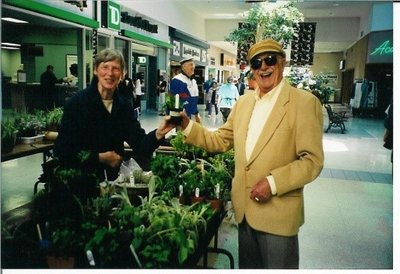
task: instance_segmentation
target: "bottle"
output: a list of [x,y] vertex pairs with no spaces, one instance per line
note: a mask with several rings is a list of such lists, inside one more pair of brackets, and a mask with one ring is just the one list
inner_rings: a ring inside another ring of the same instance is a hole
[[20,64],[20,66],[18,70],[17,71],[17,83],[24,83],[28,82],[26,80],[26,72],[24,70],[24,64]]

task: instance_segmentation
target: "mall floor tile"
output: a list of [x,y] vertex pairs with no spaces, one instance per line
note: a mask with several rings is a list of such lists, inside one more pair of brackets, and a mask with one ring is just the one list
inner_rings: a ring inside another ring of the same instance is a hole
[[[383,120],[379,119],[350,117],[346,123],[347,133],[334,132],[324,133],[324,146],[325,160],[324,167],[319,177],[305,187],[305,223],[301,228],[299,235],[300,253],[300,268],[313,270],[384,269],[393,269],[393,178],[390,151],[382,147],[382,138],[384,131]],[[32,198],[34,184],[41,172],[42,155],[35,155],[2,163],[1,172],[1,201],[2,213],[25,203]],[[226,249],[233,255],[236,269],[238,265],[237,226],[230,211],[229,218],[225,219],[219,230],[218,247]],[[140,120],[142,127],[149,131],[157,127],[163,118],[154,111],[143,111]],[[229,262],[225,254],[210,254],[208,259],[209,267],[223,269],[229,268]],[[223,123],[221,114],[208,118],[203,106],[200,111],[203,125],[211,129],[216,129]],[[328,119],[325,113],[324,128],[328,126]]]

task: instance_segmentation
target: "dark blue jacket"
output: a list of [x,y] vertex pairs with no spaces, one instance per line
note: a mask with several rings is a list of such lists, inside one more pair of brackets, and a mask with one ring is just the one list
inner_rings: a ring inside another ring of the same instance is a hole
[[160,142],[156,139],[154,130],[147,134],[135,117],[133,108],[130,106],[128,101],[117,93],[114,93],[113,104],[111,113],[108,112],[104,106],[100,95],[97,89],[97,77],[94,78],[90,86],[79,92],[66,103],[58,137],[55,143],[55,156],[59,158],[61,165],[67,167],[81,167],[78,158],[78,153],[82,151],[90,151],[90,156],[85,167],[90,171],[95,171],[98,175],[100,180],[104,179],[104,168],[107,172],[108,180],[113,180],[117,178],[119,168],[109,168],[99,163],[98,153],[109,151],[114,151],[123,156],[124,154],[124,140],[128,143],[136,155],[151,157],[153,152],[159,146]]

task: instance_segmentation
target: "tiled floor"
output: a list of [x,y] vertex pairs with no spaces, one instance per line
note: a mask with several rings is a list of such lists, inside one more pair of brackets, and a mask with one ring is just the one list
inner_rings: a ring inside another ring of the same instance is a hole
[[[299,235],[300,247],[300,269],[306,269],[330,270],[337,269],[341,270],[350,269],[384,269],[388,270],[393,268],[393,189],[392,166],[390,159],[391,152],[382,146],[382,138],[384,130],[382,120],[351,118],[346,123],[347,133],[341,134],[339,129],[333,129],[324,134],[325,165],[321,175],[312,183],[305,187],[305,210],[306,222],[302,227]],[[29,201],[33,191],[33,184],[41,173],[42,155],[35,155],[2,163],[1,178],[2,212]],[[227,249],[233,254],[237,269],[237,233],[236,224],[230,220],[226,220],[221,227],[219,235],[219,247]],[[155,129],[162,117],[151,111],[142,113],[140,118],[142,126],[147,130]],[[210,256],[209,265],[218,268],[229,268],[229,262],[225,255]],[[222,124],[221,113],[217,117],[207,118],[206,114],[202,109],[203,124],[209,128],[216,128]],[[325,129],[328,121],[325,116]]]

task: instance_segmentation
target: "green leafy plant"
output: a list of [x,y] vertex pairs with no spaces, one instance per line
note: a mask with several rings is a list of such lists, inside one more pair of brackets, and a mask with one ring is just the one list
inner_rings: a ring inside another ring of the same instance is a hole
[[54,256],[63,258],[74,257],[78,254],[82,254],[83,250],[83,243],[82,238],[80,232],[80,223],[73,219],[69,218],[64,218],[56,221],[52,222],[49,228],[52,232],[50,246],[47,252],[51,255]]
[[284,47],[289,44],[296,34],[295,29],[298,24],[304,20],[304,16],[294,5],[295,1],[291,1],[268,12],[265,5],[270,5],[270,3],[257,4],[253,4],[248,13],[244,15],[243,21],[239,24],[238,28],[233,30],[224,40],[232,43],[232,44],[237,45],[240,50],[247,53],[249,47],[253,44],[265,39],[271,38],[282,43]]
[[329,85],[330,81],[329,80],[329,75],[333,74],[332,73],[326,72],[322,72],[316,75],[315,76],[315,80],[316,82],[314,91],[317,92],[318,96],[323,104],[327,103],[329,101],[329,97],[335,93],[335,89],[330,86]]
[[133,228],[133,239],[131,243],[131,249],[136,255],[136,260],[139,267],[150,268],[161,268],[182,265],[190,254],[194,253],[198,243],[200,233],[205,230],[206,223],[212,212],[209,206],[203,205],[200,207],[181,205],[176,197],[171,199],[168,195],[155,195],[155,180],[151,180],[149,184],[149,194],[148,198],[143,198],[139,215],[142,220],[140,226]]
[[150,167],[154,175],[161,179],[158,185],[160,192],[168,191],[173,195],[177,195],[179,186],[181,182],[179,176],[180,170],[179,162],[179,158],[161,154],[158,154],[151,160]]
[[45,115],[44,111],[38,110],[37,110],[33,112],[35,113],[27,113],[25,112],[17,113],[15,119],[15,123],[18,127],[18,137],[31,137],[35,136],[41,132],[45,127]]
[[58,107],[51,110],[46,113],[46,128],[49,130],[54,131],[58,131],[59,126],[61,125],[61,121],[63,114],[63,109],[62,107]]
[[6,153],[11,152],[14,147],[16,143],[16,138],[18,131],[16,126],[13,120],[11,119],[3,119],[1,122],[1,149],[2,153]]
[[172,138],[170,142],[172,146],[173,147],[180,158],[186,158],[191,159],[204,158],[208,156],[208,154],[205,150],[195,146],[187,144],[184,141],[185,137],[182,131],[178,131],[176,135]]
[[[162,106],[163,110],[168,110],[166,109],[172,110],[170,109],[175,109],[175,96],[170,93],[167,93],[165,97],[165,104]],[[181,100],[179,102],[179,109],[183,109],[184,105],[185,105],[188,103]]]

